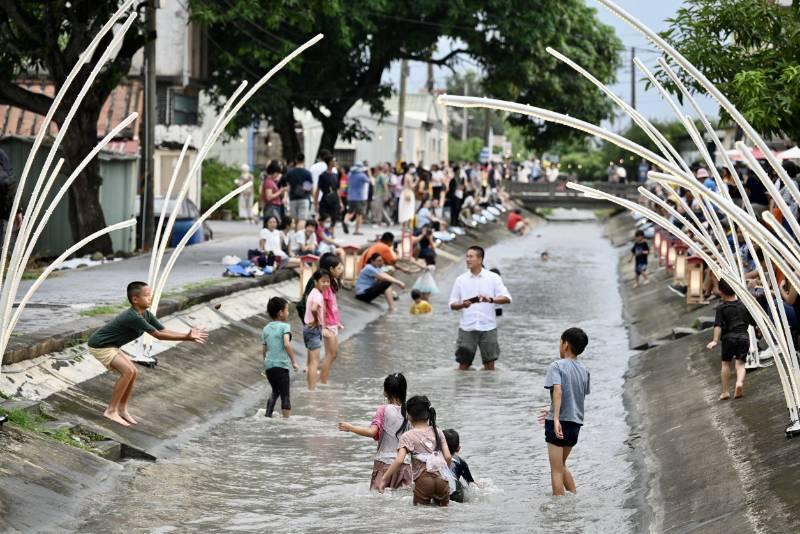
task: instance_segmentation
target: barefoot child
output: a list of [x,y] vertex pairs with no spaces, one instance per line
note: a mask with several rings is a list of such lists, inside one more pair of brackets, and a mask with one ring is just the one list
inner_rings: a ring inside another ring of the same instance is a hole
[[726,400],[730,398],[729,391],[729,379],[731,368],[730,362],[735,359],[736,379],[734,398],[739,398],[743,396],[743,388],[746,371],[745,364],[750,346],[748,326],[756,324],[747,309],[737,298],[731,287],[724,279],[720,279],[718,287],[722,302],[716,309],[713,339],[707,346],[708,350],[714,349],[721,340],[722,345],[721,354],[721,380],[722,390],[719,400]]
[[451,492],[450,497],[451,501],[462,503],[464,502],[464,487],[460,480],[462,477],[468,485],[476,482],[472,476],[467,462],[457,454],[460,450],[460,435],[453,429],[448,429],[443,431],[447,444],[448,448],[451,452],[452,457],[450,469],[453,476],[452,480],[453,484],[450,488]]
[[634,285],[634,289],[639,286],[639,280],[640,276],[644,278],[644,283],[647,284],[648,280],[646,271],[647,267],[649,251],[649,246],[644,236],[644,232],[641,230],[636,230],[634,244],[631,250],[632,255],[635,261],[635,269],[636,277]]
[[291,344],[291,327],[287,322],[289,313],[287,301],[280,297],[273,297],[268,301],[267,310],[272,321],[265,326],[262,332],[264,366],[266,371],[266,375],[273,391],[267,401],[265,415],[271,418],[278,398],[281,397],[281,408],[283,417],[289,418],[291,410],[289,365],[297,371],[299,367],[296,362]]
[[152,298],[151,288],[144,282],[131,282],[127,288],[127,297],[131,307],[94,332],[88,341],[89,353],[110,370],[117,371],[121,375],[113,387],[110,404],[103,414],[106,418],[124,426],[138,423],[128,412],[128,404],[138,372],[135,366],[119,348],[142,336],[145,332],[160,340],[167,341],[193,341],[203,344],[207,338],[207,333],[204,329],[191,328],[188,333],[183,333],[167,330],[149,310]]
[[448,479],[451,475],[449,471],[451,456],[443,434],[436,426],[436,413],[426,396],[414,396],[406,402],[406,410],[413,428],[401,436],[395,460],[380,479],[377,489],[381,491],[386,487],[403,465],[407,455],[411,454],[412,477],[414,482],[413,505],[428,505],[434,503],[440,506],[448,506],[450,491]]
[[587,369],[577,361],[577,356],[582,353],[588,344],[588,337],[580,328],[569,328],[562,334],[559,347],[560,359],[551,364],[546,375],[544,387],[550,389],[551,405],[549,413],[545,410],[538,419],[545,424],[545,435],[551,472],[551,482],[554,495],[564,495],[565,489],[576,494],[576,485],[571,473],[565,464],[572,449],[577,443],[580,430],[583,424],[584,408],[584,399],[590,390],[590,375]]
[[[407,386],[405,377],[400,373],[395,373],[387,377],[384,382],[384,395],[389,403],[378,407],[369,427],[357,427],[345,422],[339,423],[338,427],[340,431],[351,432],[362,436],[371,438],[378,442],[377,452],[374,459],[370,485],[370,489],[378,489],[379,481],[396,457],[400,437],[408,428],[405,405]],[[402,488],[411,486],[412,479],[410,463],[404,463],[400,468],[388,481],[385,486],[394,489]]]
[[315,286],[306,299],[306,308],[304,320],[303,339],[308,352],[307,361],[307,380],[308,388],[311,392],[316,389],[317,377],[323,335],[327,335],[325,331],[325,305],[323,293],[331,286],[330,275],[327,271],[318,270],[311,276]]

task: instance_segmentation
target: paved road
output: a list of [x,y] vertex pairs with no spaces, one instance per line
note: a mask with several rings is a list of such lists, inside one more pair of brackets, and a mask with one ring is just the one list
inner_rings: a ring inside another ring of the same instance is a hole
[[[105,304],[117,304],[125,299],[125,288],[129,281],[146,279],[151,255],[147,254],[125,260],[93,267],[57,272],[44,282],[33,297],[29,306],[24,312],[16,328],[17,332],[33,332],[40,328],[79,318],[79,311]],[[176,290],[186,285],[220,278],[224,269],[220,260],[227,255],[234,255],[244,258],[248,249],[257,247],[258,226],[241,222],[212,221],[210,224],[214,234],[214,240],[185,248],[171,274],[166,286],[166,291]],[[367,225],[363,228],[364,236],[338,235],[338,241],[343,244],[360,245],[387,229]],[[18,301],[33,282],[24,280],[17,295]],[[387,228],[392,231],[399,235],[399,228]],[[172,251],[167,250],[164,264]]]

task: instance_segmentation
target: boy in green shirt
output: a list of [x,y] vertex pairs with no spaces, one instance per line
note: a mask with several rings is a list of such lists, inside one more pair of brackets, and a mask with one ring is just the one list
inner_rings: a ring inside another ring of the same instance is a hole
[[268,301],[267,310],[272,321],[263,328],[262,335],[264,364],[266,375],[272,389],[271,395],[267,400],[265,416],[271,418],[278,397],[281,398],[282,417],[289,418],[291,410],[289,364],[296,370],[300,369],[296,362],[291,344],[291,327],[288,322],[288,302],[280,297],[273,297]]
[[88,341],[89,353],[109,369],[117,372],[121,375],[113,387],[110,404],[103,414],[106,418],[124,426],[138,423],[128,412],[128,404],[138,372],[135,366],[120,348],[130,342],[138,338],[145,332],[160,340],[167,341],[194,341],[202,344],[206,341],[208,334],[204,329],[191,328],[188,334],[167,330],[149,310],[152,299],[152,289],[144,282],[131,282],[127,288],[127,297],[132,307],[120,314],[104,326],[94,332]]

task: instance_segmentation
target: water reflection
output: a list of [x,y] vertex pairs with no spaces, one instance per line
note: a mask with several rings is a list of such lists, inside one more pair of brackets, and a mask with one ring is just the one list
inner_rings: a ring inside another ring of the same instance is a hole
[[[163,532],[181,530],[268,532],[370,532],[383,529],[398,532],[532,532],[557,530],[566,532],[631,531],[634,509],[626,507],[627,491],[635,475],[623,442],[628,434],[622,400],[623,375],[629,355],[616,282],[616,252],[601,236],[600,226],[585,223],[546,226],[536,234],[504,243],[487,250],[487,267],[498,267],[515,300],[499,319],[502,353],[497,372],[456,373],[453,351],[459,317],[445,308],[452,282],[464,269],[460,265],[441,274],[432,317],[413,317],[407,314],[407,296],[397,314],[382,318],[343,345],[329,385],[309,394],[299,382],[293,385],[293,418],[289,421],[263,418],[254,405],[253,415],[221,425],[183,448],[179,457],[135,468],[135,476],[109,498],[100,500],[82,532]],[[438,411],[440,426],[459,430],[463,456],[484,487],[473,489],[470,502],[445,509],[413,508],[408,491],[383,496],[368,491],[375,442],[335,430],[340,419],[366,425],[382,400],[382,380],[390,372],[403,371],[409,382],[409,394],[427,394]],[[535,422],[536,409],[548,403],[542,384],[546,367],[556,356],[559,333],[572,324],[584,328],[591,339],[587,353],[581,357],[592,373],[592,394],[587,398],[586,423],[570,463],[578,484],[578,497],[550,498],[549,474],[542,428]],[[540,251],[550,251],[550,262],[540,262]]]

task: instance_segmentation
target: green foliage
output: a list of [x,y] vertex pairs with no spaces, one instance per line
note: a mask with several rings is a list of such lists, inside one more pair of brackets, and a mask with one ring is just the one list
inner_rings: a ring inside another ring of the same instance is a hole
[[[393,92],[382,76],[397,59],[425,61],[439,65],[450,65],[460,57],[468,57],[487,73],[480,90],[487,96],[549,108],[596,122],[610,116],[612,106],[592,85],[545,52],[549,45],[572,57],[605,82],[613,81],[622,45],[611,27],[600,23],[583,0],[529,0],[523,3],[515,0],[440,2],[425,0],[309,0],[305,2],[276,2],[261,0],[190,0],[193,17],[208,26],[212,93],[221,101],[245,78],[253,80],[271,68],[295,47],[319,32],[326,38],[297,58],[245,107],[233,129],[251,124],[254,116],[268,118],[280,135],[287,155],[287,143],[299,147],[292,108],[306,109],[323,125],[321,148],[333,148],[338,137],[346,139],[370,138],[371,133],[346,113],[361,99],[378,115],[385,114],[384,101]],[[571,129],[514,115],[510,121],[523,128],[532,146],[544,147],[561,138],[576,135]],[[436,50],[441,38],[452,38],[455,48],[443,55]]]
[[[485,139],[487,130],[487,116],[493,133],[500,135],[506,133],[507,124],[505,120],[505,113],[499,111],[476,108],[451,108],[449,120],[450,135],[459,139],[461,138],[464,112],[467,111],[467,138],[476,138]],[[446,93],[454,95],[465,95],[465,88],[468,95],[481,95],[486,94],[482,86],[482,81],[476,71],[469,70],[462,72],[454,72],[446,79]]]
[[[206,159],[203,163],[202,168],[203,178],[202,182],[201,203],[201,212],[205,211],[227,194],[235,188],[235,180],[240,175],[240,171],[234,167],[225,165],[216,160]],[[233,210],[237,209],[237,198],[233,198],[220,208]]]
[[[670,22],[670,28],[662,34],[676,49],[706,75],[761,134],[767,136],[784,134],[795,140],[800,139],[800,5],[795,1],[792,7],[782,7],[776,2],[760,0],[687,0]],[[683,71],[679,71],[683,81],[694,91],[701,90]],[[670,83],[666,83],[667,88],[678,95],[678,90]],[[729,120],[727,114],[721,110],[722,120]],[[661,74],[661,82],[668,82],[667,76]]]
[[454,162],[463,161],[473,162],[478,160],[481,150],[485,143],[481,138],[470,138],[465,141],[455,138],[451,135],[449,140],[448,149],[448,154],[449,160]]
[[560,158],[561,171],[570,174],[575,174],[580,181],[606,181],[606,172],[607,162],[604,157],[602,151],[597,150],[592,151],[572,152],[562,155]]
[[0,415],[5,415],[10,422],[24,429],[32,431],[38,431],[40,426],[44,421],[43,417],[29,413],[23,410],[8,410],[0,407]]
[[117,304],[95,306],[85,310],[80,311],[80,316],[92,317],[102,315],[107,315],[116,314],[126,309],[129,305],[127,301],[124,301]]

